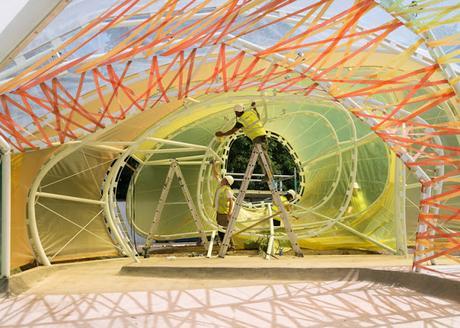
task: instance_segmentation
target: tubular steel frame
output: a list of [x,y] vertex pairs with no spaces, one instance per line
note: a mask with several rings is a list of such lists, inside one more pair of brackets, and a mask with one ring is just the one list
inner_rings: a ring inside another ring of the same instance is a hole
[[[47,55],[43,56],[16,76],[0,85],[0,136],[19,152],[76,140],[121,121],[133,112],[153,108],[176,97],[181,99],[202,94],[219,93],[254,88],[306,96],[321,95],[328,97],[370,124],[375,133],[385,141],[415,173],[422,183],[422,199],[414,269],[433,270],[424,264],[443,255],[457,261],[452,255],[460,250],[460,232],[445,233],[439,226],[453,220],[459,220],[460,209],[454,204],[460,198],[460,184],[454,178],[460,171],[458,157],[460,147],[440,144],[434,140],[443,136],[458,136],[460,131],[455,122],[425,124],[416,120],[419,116],[442,106],[453,107],[457,116],[459,76],[452,64],[457,61],[456,52],[442,53],[440,46],[458,44],[451,36],[433,41],[432,28],[458,21],[458,16],[449,16],[459,5],[436,6],[442,1],[421,1],[413,8],[401,8],[396,5],[385,8],[396,19],[368,29],[359,29],[357,23],[368,12],[381,4],[370,0],[358,0],[349,8],[331,17],[322,20],[323,14],[334,1],[320,0],[293,12],[284,12],[281,17],[262,24],[264,18],[286,7],[292,0],[252,2],[248,0],[228,1],[188,25],[180,26],[206,6],[191,0],[181,8],[176,8],[176,1],[168,0],[158,12],[140,21],[119,44],[105,54],[94,56],[90,53],[75,59],[69,58],[99,35],[141,13],[153,0],[138,9],[133,9],[138,0],[124,0],[118,2]],[[390,33],[406,26],[422,37],[398,57],[400,64],[411,57],[422,44],[429,49],[435,63],[404,73],[397,70],[382,72],[371,78],[355,73],[353,61],[366,62],[362,55],[377,50]],[[244,36],[295,16],[302,17],[283,38],[263,48],[244,40]],[[131,63],[138,55],[151,59],[145,90],[137,93],[127,85],[132,82]],[[202,50],[217,55],[211,75],[198,82],[195,78],[198,66],[195,62]],[[359,100],[396,92],[401,94],[401,99],[392,104],[359,106]],[[100,110],[95,113],[84,106],[87,96],[81,92],[90,86],[94,91],[93,96],[100,104]],[[77,90],[67,90],[60,76],[70,73],[80,77]],[[328,29],[334,30],[331,36],[317,41],[306,40],[311,36]],[[32,121],[32,128],[14,119],[13,112],[21,112]],[[432,166],[443,166],[445,170],[442,175],[430,172]],[[335,51],[342,51],[343,57],[334,60],[331,55]],[[418,106],[411,112],[402,112],[409,104]],[[362,42],[357,49],[351,45],[358,40]],[[165,57],[170,61],[167,65],[159,65]],[[406,133],[401,135],[401,125],[406,125]],[[260,67],[269,60],[270,67]],[[439,72],[448,78],[439,79]],[[156,33],[160,27],[163,33]],[[127,99],[122,103],[120,97]]]

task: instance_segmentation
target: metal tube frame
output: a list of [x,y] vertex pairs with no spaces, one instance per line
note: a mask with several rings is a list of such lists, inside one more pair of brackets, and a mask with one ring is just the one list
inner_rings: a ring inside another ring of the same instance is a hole
[[[52,155],[46,163],[41,167],[30,188],[27,205],[27,224],[32,248],[39,263],[46,266],[50,266],[51,262],[47,256],[42,244],[38,230],[35,208],[36,205],[41,182],[48,172],[59,162],[74,152],[89,144],[101,135],[116,126],[114,125],[96,132],[80,142],[62,146],[56,153]],[[107,222],[115,231],[115,226],[109,218],[107,218]],[[116,240],[121,249],[123,249],[123,245]]]
[[1,249],[0,259],[1,265],[0,277],[4,277],[8,279],[10,277],[11,265],[11,146],[0,136],[1,162],[2,167],[1,176]]
[[[359,108],[360,106],[356,103],[354,99],[345,99],[340,103],[346,108]],[[412,168],[421,181],[428,181],[425,179],[430,178],[426,174],[419,166]],[[254,49],[260,50],[260,47],[242,39],[238,39],[236,43],[242,43],[245,48]],[[414,159],[408,154],[403,152],[400,155],[404,162],[414,162]],[[330,84],[326,83],[318,83],[327,93],[330,86]],[[284,60],[285,58],[284,56],[277,54],[270,55],[279,60]],[[365,121],[371,126],[376,123],[369,119]],[[32,230],[32,236],[37,235],[34,239],[38,239],[38,232]],[[29,213],[31,213],[35,216],[34,210],[29,209]],[[106,208],[106,212],[111,212],[110,208]],[[39,256],[43,261],[43,253]],[[347,197],[349,204],[349,198],[352,197]],[[109,199],[104,199],[104,202],[108,200]],[[299,67],[303,67],[300,64]],[[104,189],[104,194],[106,192]],[[431,189],[430,192],[431,195]]]

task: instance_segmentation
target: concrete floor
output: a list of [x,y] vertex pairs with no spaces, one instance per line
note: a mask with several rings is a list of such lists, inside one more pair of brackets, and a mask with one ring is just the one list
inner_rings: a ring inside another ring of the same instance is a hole
[[147,259],[141,258],[139,264],[132,263],[133,265],[146,266],[159,266],[172,265],[180,267],[195,267],[199,266],[224,267],[242,267],[249,266],[257,268],[262,267],[282,267],[335,268],[353,268],[366,267],[370,268],[381,267],[399,267],[405,269],[409,269],[412,264],[412,257],[384,255],[308,255],[302,258],[287,256],[278,257],[278,259],[266,260],[257,255],[239,256],[227,256],[223,259],[215,256],[211,258],[201,257],[167,256],[154,256]]
[[[201,279],[167,278],[118,274],[124,265],[132,265],[130,259],[118,259],[55,266],[52,270],[41,268],[16,276],[16,283],[29,288],[17,296],[0,299],[0,327],[166,327],[333,327],[460,327],[460,304],[453,301],[425,295],[406,288],[384,285],[373,282],[348,279],[329,281],[301,281],[260,279],[249,280],[242,276],[231,279]],[[169,259],[156,257],[141,261],[141,266],[177,266],[178,271],[186,267],[206,265],[211,266],[249,266],[260,267],[271,266],[294,267],[355,267],[392,268],[396,270],[406,270],[410,261],[405,258],[377,256],[354,256],[324,256],[299,259],[286,257],[281,260],[267,261],[254,257],[228,257],[224,259],[182,258]]]

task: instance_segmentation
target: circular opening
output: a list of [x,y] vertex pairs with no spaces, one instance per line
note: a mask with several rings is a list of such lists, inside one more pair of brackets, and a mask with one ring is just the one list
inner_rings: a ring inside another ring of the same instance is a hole
[[[282,136],[274,133],[269,133],[268,138],[268,151],[274,176],[276,186],[278,191],[285,191],[292,189],[300,194],[302,185],[301,180],[302,175],[300,162],[292,148]],[[234,189],[239,189],[247,167],[252,150],[252,143],[249,138],[241,134],[234,138],[230,143],[227,159],[225,165],[226,172],[234,177],[235,181],[232,187]],[[247,193],[246,199],[251,202],[260,201],[271,197],[267,182],[263,181],[263,171],[259,163],[257,163],[250,181]]]

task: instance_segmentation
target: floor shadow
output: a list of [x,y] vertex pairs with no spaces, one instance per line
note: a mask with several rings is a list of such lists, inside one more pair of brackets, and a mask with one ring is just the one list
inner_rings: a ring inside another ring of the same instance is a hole
[[42,326],[47,327],[192,327],[325,327],[338,326],[343,327],[408,326],[435,327],[460,327],[460,304],[420,294],[408,289],[391,287],[368,282],[350,281],[334,281],[332,282],[312,282],[263,284],[250,286],[184,290],[154,291],[136,291],[124,293],[100,293],[36,296],[38,295],[24,295],[0,299],[0,327]]

